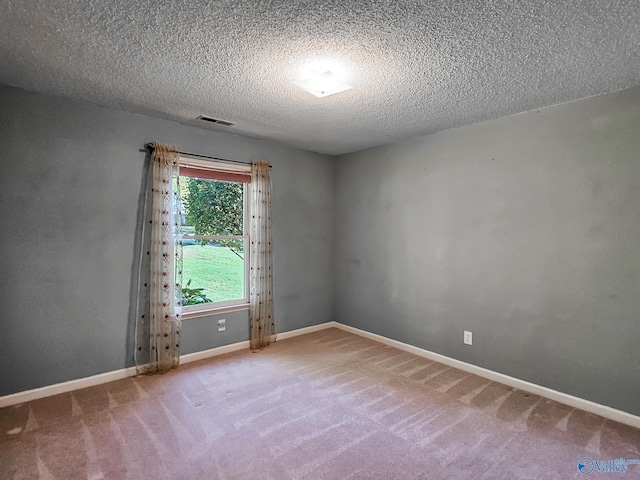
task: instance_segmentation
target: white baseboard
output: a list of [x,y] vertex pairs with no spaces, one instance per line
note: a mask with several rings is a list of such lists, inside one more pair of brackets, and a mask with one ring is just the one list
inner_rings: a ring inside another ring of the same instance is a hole
[[[282,340],[334,327],[399,349],[497,382],[553,400],[640,429],[640,417],[603,405],[522,380],[398,341],[336,322],[325,323],[278,334],[277,339]],[[136,375],[136,367],[127,368],[16,393],[0,397],[0,408],[6,407],[50,396],[126,378]],[[181,363],[189,363],[249,348],[249,341],[244,341],[181,356]]]
[[232,344],[222,346],[198,352],[182,355],[180,358],[180,363],[183,364],[189,363],[225,354],[249,348],[249,341],[243,341]]
[[0,408],[14,405],[50,396],[118,380],[136,375],[136,367],[129,367],[92,376],[24,391],[0,397]]
[[[135,366],[65,382],[24,391],[0,397],[0,408],[11,406],[46,397],[122,379],[137,375]],[[185,364],[249,348],[249,340],[235,343],[198,352],[182,355],[180,361]],[[277,339],[286,339],[336,326],[334,321],[322,324],[303,328],[278,334]]]
[[[236,343],[227,345],[189,354],[181,355],[181,364],[193,362],[233,352],[250,348],[250,341],[243,341]],[[336,326],[335,322],[329,322],[321,324],[302,328],[277,334],[277,340],[282,340],[318,331]]]
[[312,333],[337,326],[336,322],[333,321],[320,324],[302,328],[277,334],[277,340],[283,340],[301,335]]
[[458,360],[405,343],[339,323],[334,322],[336,328],[361,336],[440,363],[525,391],[556,401],[563,404],[589,412],[640,429],[640,417],[629,413],[535,384]]

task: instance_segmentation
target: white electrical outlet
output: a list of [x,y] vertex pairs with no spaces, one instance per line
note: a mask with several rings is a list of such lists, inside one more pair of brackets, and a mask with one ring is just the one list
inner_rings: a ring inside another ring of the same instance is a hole
[[226,319],[219,319],[218,322],[218,331],[221,332],[226,330]]
[[472,345],[472,332],[470,331],[464,331],[464,344],[471,345]]

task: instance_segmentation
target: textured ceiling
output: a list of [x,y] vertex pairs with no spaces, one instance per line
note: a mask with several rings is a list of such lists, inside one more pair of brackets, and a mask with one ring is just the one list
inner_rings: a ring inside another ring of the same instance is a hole
[[[0,83],[190,123],[201,114],[236,122],[234,127],[209,127],[262,138],[313,151],[341,154],[465,124],[640,85],[640,1],[601,0],[335,0],[291,1],[279,0],[175,1],[153,0],[0,0]],[[312,63],[324,60],[355,88],[333,96],[317,99],[293,84]]]

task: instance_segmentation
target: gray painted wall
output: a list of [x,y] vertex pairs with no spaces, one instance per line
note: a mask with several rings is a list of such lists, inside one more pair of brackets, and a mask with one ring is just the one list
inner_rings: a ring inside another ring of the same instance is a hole
[[[628,412],[640,413],[640,87],[631,90],[465,127],[341,157],[336,164],[336,255],[335,320],[340,322]],[[473,346],[463,346],[463,330],[473,331]]]
[[[332,249],[334,158],[288,148],[266,142],[53,97],[28,93],[9,87],[0,87],[0,227],[1,231],[0,328],[3,347],[0,351],[0,396],[6,394],[132,366],[132,282],[136,268],[135,257],[139,228],[138,213],[146,154],[137,151],[147,142],[156,140],[178,145],[182,150],[247,161],[264,158],[272,164],[276,328],[282,332],[332,320]],[[216,316],[183,321],[183,353],[189,353],[248,339],[248,312],[227,314],[227,332],[218,333]]]

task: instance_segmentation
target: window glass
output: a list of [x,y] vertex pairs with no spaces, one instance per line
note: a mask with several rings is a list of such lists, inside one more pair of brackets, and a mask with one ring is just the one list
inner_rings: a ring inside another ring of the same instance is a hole
[[199,178],[190,176],[180,176],[179,183],[183,214],[183,220],[181,229],[183,248],[183,305],[186,311],[245,303],[248,301],[247,272],[248,259],[246,254],[248,245],[248,238],[245,227],[246,222],[247,184],[238,182]]

